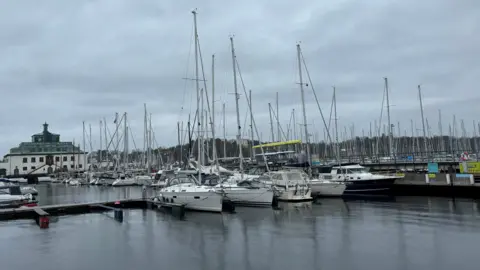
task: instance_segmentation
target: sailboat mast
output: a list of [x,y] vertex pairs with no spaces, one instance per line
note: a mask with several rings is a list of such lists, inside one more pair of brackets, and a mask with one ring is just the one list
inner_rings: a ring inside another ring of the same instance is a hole
[[385,77],[384,79],[385,87],[386,95],[385,93],[387,105],[388,132],[389,156],[391,159],[393,156],[393,135],[391,122],[390,113],[389,91],[388,80],[388,78]]
[[223,102],[222,112],[223,114],[223,146],[223,157],[225,158],[227,157],[226,150],[226,121],[225,102]]
[[277,128],[277,139],[278,141],[282,141],[281,137],[280,128],[279,111],[279,95],[277,91],[276,94],[276,112]]
[[235,91],[236,110],[237,120],[237,144],[239,148],[239,162],[240,168],[239,168],[243,179],[243,157],[241,139],[241,126],[240,122],[239,103],[239,97],[237,85],[236,64],[236,59],[234,45],[233,37],[230,37],[231,45],[231,50],[233,66],[234,91]]
[[274,130],[273,126],[272,109],[271,105],[272,104],[268,103],[269,110],[270,122],[271,134],[272,142],[275,142]]
[[[254,144],[254,140],[253,123],[253,113],[251,109],[250,110],[250,123],[251,141],[251,147],[250,151],[251,155],[251,161],[253,161],[255,157],[255,149],[253,148]],[[249,91],[249,95],[250,107],[252,107],[252,100],[251,95],[252,91],[250,89]]]
[[105,158],[107,162],[106,163],[107,170],[109,167],[109,159],[108,146],[107,129],[106,120],[104,117],[103,121],[104,127],[104,133],[105,147],[106,151],[105,156],[106,154]]
[[125,111],[124,116],[124,169],[125,171],[127,169],[127,165],[128,161],[127,162],[128,148],[128,136],[127,119],[127,114]]
[[307,123],[307,118],[306,114],[305,101],[303,85],[302,69],[301,60],[301,51],[300,44],[297,44],[297,55],[298,61],[299,75],[300,85],[301,95],[304,125],[306,149],[307,158],[309,166],[309,176],[311,173],[311,167],[310,169],[311,164],[311,160],[309,144],[309,139]]
[[336,96],[336,89],[337,88],[333,87],[333,97],[334,115],[335,134],[335,146],[336,158],[338,163],[341,164],[340,157],[339,145],[338,130],[338,120],[337,115]]
[[212,122],[211,126],[212,136],[212,157],[215,163],[217,171],[218,171],[219,166],[217,156],[216,142],[215,131],[215,55],[212,55]]
[[100,139],[99,144],[99,159],[98,164],[99,164],[98,168],[100,168],[102,163],[102,150],[103,152],[102,145],[102,120],[100,120],[99,123],[99,135]]
[[82,136],[83,142],[83,166],[86,166],[86,158],[85,149],[86,151],[85,135],[86,130],[85,129],[85,121],[82,122],[83,128],[83,132]]
[[202,155],[201,151],[202,145],[200,133],[201,131],[201,123],[203,119],[201,119],[200,108],[200,98],[199,77],[199,73],[198,50],[198,40],[197,17],[197,13],[194,9],[192,12],[194,20],[194,31],[195,53],[195,80],[196,84],[197,106],[197,117],[198,121],[197,136],[197,146],[198,156],[197,160],[198,178],[199,183],[201,183],[201,177],[202,179],[200,163],[202,159]]
[[145,167],[146,163],[147,155],[146,153],[147,149],[146,150],[147,144],[147,132],[148,128],[147,123],[147,112],[146,103],[144,103],[144,133],[143,148],[142,163],[142,167]]
[[427,137],[426,134],[425,120],[424,116],[422,98],[421,91],[421,87],[422,86],[418,85],[418,91],[420,106],[421,115],[422,121],[423,137],[425,153],[426,153],[428,159]]

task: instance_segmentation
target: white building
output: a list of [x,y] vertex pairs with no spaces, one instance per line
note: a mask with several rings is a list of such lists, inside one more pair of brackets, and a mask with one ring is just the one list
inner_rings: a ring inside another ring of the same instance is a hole
[[5,155],[3,160],[0,163],[0,175],[11,176],[40,175],[46,175],[60,170],[64,171],[79,170],[84,170],[85,166],[84,161],[84,157],[87,153],[82,151],[80,147],[74,146],[73,142],[60,142],[60,134],[53,134],[48,131],[48,125],[46,122],[43,126],[44,128],[42,132],[31,136],[32,138],[31,142],[21,142],[18,147],[11,148],[9,153]]

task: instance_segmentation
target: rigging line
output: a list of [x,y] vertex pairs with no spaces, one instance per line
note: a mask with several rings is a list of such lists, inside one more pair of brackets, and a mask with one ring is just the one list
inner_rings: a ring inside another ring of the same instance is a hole
[[[191,56],[193,40],[195,40],[195,37],[191,37],[194,35],[194,26],[192,22],[192,29],[191,27],[189,50],[187,59],[187,63],[185,73],[185,78],[188,78],[189,68]],[[186,96],[188,80],[186,79],[185,79],[183,92],[182,99],[182,103],[179,116],[179,120],[183,115],[183,113],[185,102],[185,96]],[[192,99],[192,95],[190,95],[190,104],[189,111],[191,114]]]
[[329,119],[328,129],[330,129],[331,125],[332,116],[333,108],[335,100],[333,94],[332,95],[332,100],[330,108],[330,112]]
[[[234,57],[235,61],[242,86],[247,102],[250,111],[253,116],[252,104],[251,106],[251,101],[248,94],[247,93],[243,78],[237,57]],[[252,118],[253,125],[255,129],[255,132],[260,143],[260,148],[262,157],[266,167],[267,173],[268,171],[269,174],[270,170],[265,153],[264,147],[262,146],[261,141],[255,119],[256,118]]]
[[130,124],[131,123],[127,122],[127,126],[129,131],[130,131],[131,138],[134,146],[137,151],[137,148],[134,137],[132,130],[130,126]]
[[[278,121],[278,118],[275,112],[276,111],[272,109],[274,108],[270,108],[275,119],[276,120]],[[284,131],[281,125],[279,127],[282,135],[283,135],[284,138],[286,138],[285,132]],[[278,137],[278,141],[280,141],[283,139],[279,138]]]
[[[321,115],[321,116],[324,126],[327,130],[327,135],[330,142],[331,144],[332,142],[332,138],[331,140],[330,132],[327,126],[324,116],[315,91],[313,85],[308,68],[307,67],[305,59],[303,55],[303,52],[300,51],[301,56],[302,60],[311,88],[314,95],[315,100],[317,104],[317,106]],[[308,134],[305,135],[308,136]]]
[[380,114],[379,123],[377,128],[377,132],[376,149],[376,153],[378,157],[378,149],[380,136],[381,130],[382,121],[383,113],[385,98],[385,86],[384,88],[382,100],[381,110]]

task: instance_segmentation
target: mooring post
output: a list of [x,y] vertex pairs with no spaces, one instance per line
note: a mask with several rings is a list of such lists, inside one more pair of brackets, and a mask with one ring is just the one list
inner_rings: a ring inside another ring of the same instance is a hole
[[49,227],[49,213],[40,208],[35,208],[34,210],[36,214],[36,216],[35,220],[37,224],[41,229],[45,229]]

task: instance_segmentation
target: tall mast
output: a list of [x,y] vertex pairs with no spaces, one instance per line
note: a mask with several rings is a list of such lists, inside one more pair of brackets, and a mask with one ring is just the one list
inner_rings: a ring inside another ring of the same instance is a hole
[[225,158],[227,157],[226,150],[226,121],[225,102],[223,102],[222,110],[223,116],[223,157]]
[[279,141],[283,140],[281,138],[280,128],[279,111],[279,95],[277,91],[276,94],[276,112],[277,128],[277,140]]
[[478,153],[479,152],[477,146],[477,129],[476,124],[474,119],[473,121],[473,137],[474,149],[474,153]]
[[442,118],[442,116],[441,111],[439,108],[438,112],[439,116],[439,121],[438,125],[440,138],[440,144],[441,150],[442,152],[446,151],[445,146],[445,144],[443,136]]
[[212,157],[215,163],[217,171],[219,170],[219,166],[217,156],[216,144],[215,129],[215,55],[212,55],[212,121],[211,128],[213,141],[212,142]]
[[127,168],[128,162],[128,135],[127,118],[127,114],[125,111],[124,116],[124,170],[128,169]]
[[392,150],[393,145],[392,141],[393,141],[392,127],[391,124],[390,112],[389,93],[388,78],[384,77],[386,95],[387,109],[388,127],[388,131],[389,157],[392,158],[393,156],[393,148]]
[[230,37],[231,45],[231,50],[233,66],[234,91],[235,91],[236,110],[237,120],[237,144],[239,148],[240,170],[242,177],[241,177],[243,180],[243,157],[241,139],[241,125],[240,121],[239,104],[239,96],[237,86],[236,64],[236,60],[234,44],[233,37]]
[[[251,156],[251,161],[253,161],[255,157],[255,149],[253,148],[254,144],[254,140],[253,123],[253,113],[252,109],[251,109],[250,110],[250,122],[251,140],[251,146],[250,150]],[[252,100],[251,95],[252,91],[250,89],[249,91],[249,95],[250,109],[253,105],[252,104]]]
[[98,161],[99,165],[98,168],[100,168],[102,163],[102,150],[103,152],[102,147],[102,120],[100,120],[99,123],[99,133],[100,137],[99,148],[99,163]]
[[418,91],[420,106],[422,122],[423,136],[424,146],[425,152],[427,156],[427,160],[428,159],[428,155],[427,140],[425,122],[423,108],[422,98],[421,91],[421,87],[422,86],[418,85]]
[[83,133],[82,137],[83,141],[83,164],[85,170],[86,162],[86,158],[85,149],[86,151],[85,135],[86,130],[85,129],[85,121],[82,122],[83,128]]
[[333,102],[334,108],[334,115],[335,133],[335,148],[337,163],[338,161],[339,165],[341,164],[339,147],[338,128],[337,108],[336,105],[336,89],[337,88],[333,87],[333,98],[334,104]]
[[306,146],[306,151],[309,167],[308,172],[310,177],[311,173],[311,167],[310,169],[311,164],[311,160],[309,144],[309,139],[307,123],[307,118],[306,114],[305,101],[303,85],[302,69],[301,60],[301,51],[300,44],[297,44],[297,55],[298,61],[299,75],[300,85],[301,95],[304,123],[305,140]]
[[105,158],[107,162],[105,163],[107,164],[106,166],[108,170],[109,166],[109,159],[108,146],[107,129],[106,120],[104,117],[103,121],[104,127],[104,136],[105,144],[106,154],[105,152],[106,157]]
[[268,103],[269,110],[270,122],[271,134],[272,142],[275,142],[274,130],[273,126],[272,109],[271,105],[272,104]]
[[153,164],[152,151],[153,144],[152,141],[153,134],[151,133],[153,132],[152,127],[152,115],[150,112],[149,119],[148,138],[147,152],[148,162],[148,171],[150,172]]
[[143,148],[142,167],[145,167],[146,163],[147,155],[146,153],[147,149],[147,132],[148,128],[147,123],[147,112],[146,103],[144,103],[144,133]]
[[202,159],[202,155],[201,151],[202,145],[200,133],[201,131],[201,123],[203,119],[201,119],[200,108],[200,97],[199,78],[199,74],[198,51],[198,39],[197,18],[197,14],[196,10],[193,10],[194,28],[195,51],[195,80],[196,84],[197,104],[197,117],[198,121],[197,136],[197,147],[198,155],[197,159],[198,179],[199,183],[202,183],[201,167],[200,163]]

